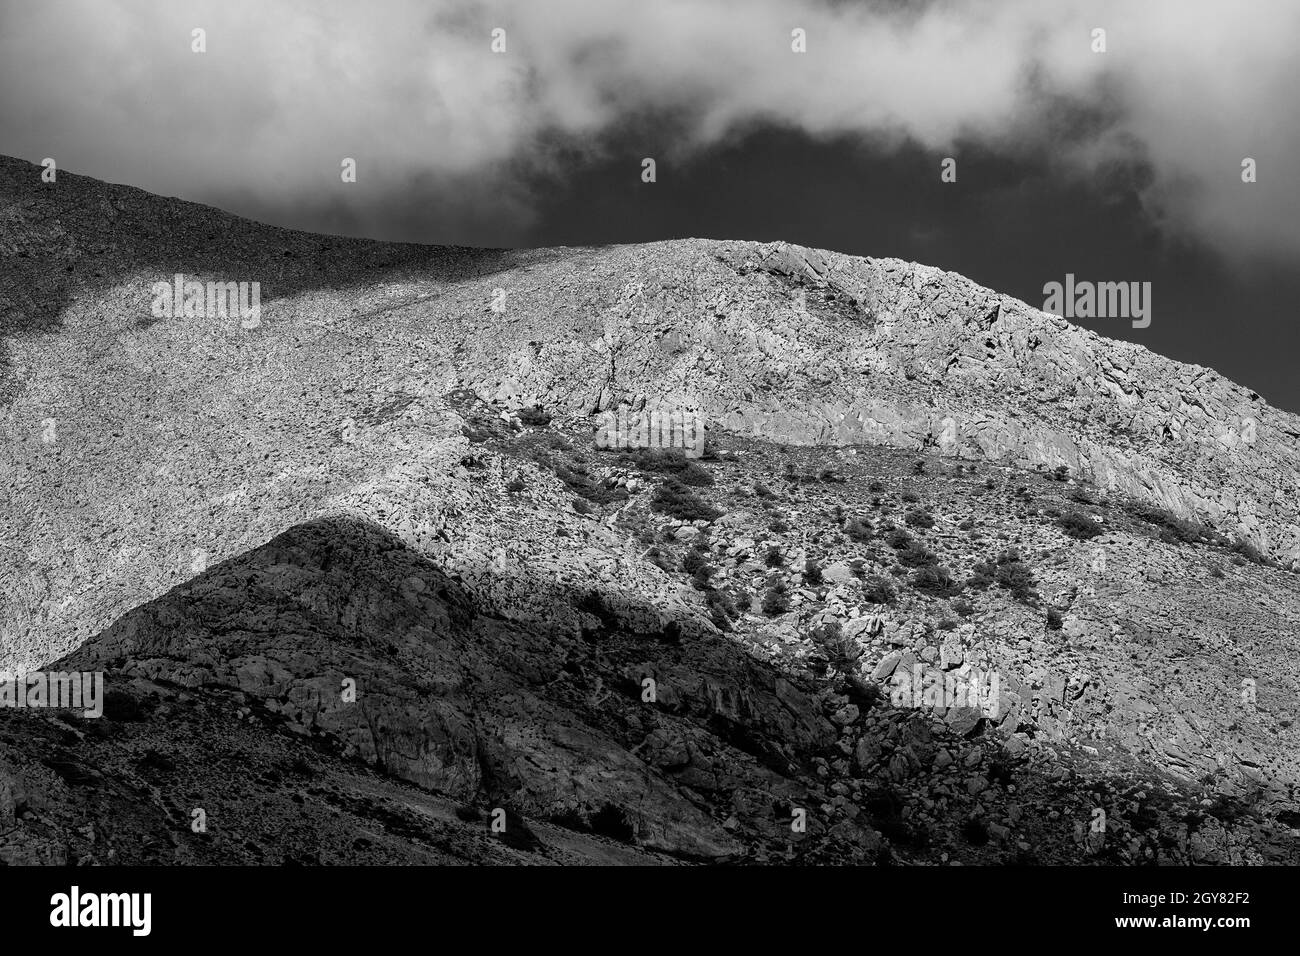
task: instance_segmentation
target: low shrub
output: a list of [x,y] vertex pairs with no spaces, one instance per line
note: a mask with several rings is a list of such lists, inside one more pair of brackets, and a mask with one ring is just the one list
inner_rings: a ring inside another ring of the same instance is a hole
[[855,516],[849,519],[843,526],[844,533],[852,542],[863,543],[871,539],[873,532],[869,522]]
[[891,547],[897,550],[908,548],[913,544],[913,539],[905,530],[890,526],[885,534],[886,543]]
[[1232,544],[1229,549],[1232,553],[1248,561],[1259,564],[1265,563],[1265,559],[1263,555],[1256,546],[1249,541],[1243,538],[1237,538]]
[[896,592],[892,583],[878,575],[870,575],[864,580],[863,589],[863,596],[869,602],[879,604],[893,604],[896,599]]
[[722,512],[696,496],[689,488],[670,477],[655,490],[651,497],[650,506],[652,510],[683,521],[714,521],[722,516]]
[[939,596],[949,595],[959,590],[948,570],[938,563],[931,563],[919,567],[914,573],[910,582],[912,587],[919,591]]
[[[556,477],[575,493],[588,502],[604,505],[614,502],[627,500],[629,495],[625,488],[609,488],[593,480],[586,466],[578,461],[552,461],[548,462]],[[574,506],[582,513],[588,513],[590,508]]]
[[924,510],[920,509],[911,509],[904,515],[904,523],[912,527],[927,529],[933,528],[935,524],[935,520],[931,514]]
[[643,473],[656,473],[674,476],[681,484],[696,487],[704,487],[712,485],[714,481],[712,474],[702,465],[686,456],[681,451],[675,450],[641,449],[630,453],[633,465]]
[[971,576],[967,580],[967,586],[974,589],[983,590],[994,584],[997,572],[997,565],[984,559],[974,566]]
[[864,651],[856,640],[844,636],[841,627],[837,622],[818,626],[809,632],[809,637],[826,656],[832,668],[843,675],[855,671]]
[[1099,535],[1102,530],[1094,519],[1087,513],[1077,510],[1070,510],[1059,517],[1056,522],[1065,534],[1078,540],[1088,540]]
[[684,573],[689,574],[693,574],[698,570],[707,565],[706,555],[698,549],[690,549],[683,557],[681,563],[681,568]]
[[732,622],[738,613],[735,606],[727,595],[722,591],[710,589],[705,594],[706,604],[709,610],[711,619],[715,627],[722,631],[730,631],[732,627]]
[[761,603],[761,611],[768,616],[778,616],[790,611],[790,600],[787,586],[784,581],[778,578],[769,584]]
[[537,405],[533,406],[520,409],[516,414],[519,421],[525,426],[542,427],[549,425],[552,420],[552,416]]
[[900,550],[896,556],[899,563],[906,567],[916,568],[938,564],[938,557],[918,542],[911,542],[907,547]]
[[662,570],[672,572],[674,568],[671,555],[666,553],[656,546],[652,546],[648,550],[646,554],[647,559]]
[[1125,504],[1124,510],[1133,517],[1159,529],[1159,537],[1169,543],[1197,543],[1206,540],[1208,536],[1207,529],[1193,522],[1185,520],[1162,508],[1146,502],[1130,501]]
[[1019,561],[1013,561],[1005,563],[1000,563],[997,568],[995,579],[998,585],[1007,590],[1018,600],[1028,603],[1033,597],[1033,587],[1035,580],[1031,570],[1027,565]]

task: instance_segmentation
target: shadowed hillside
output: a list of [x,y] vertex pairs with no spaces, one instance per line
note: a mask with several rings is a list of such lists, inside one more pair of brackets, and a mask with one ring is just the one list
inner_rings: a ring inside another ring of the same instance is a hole
[[[861,680],[846,685],[856,704],[835,700],[835,683],[784,665],[756,663],[741,644],[703,628],[636,629],[635,615],[584,594],[570,595],[582,626],[577,634],[507,623],[397,538],[364,523],[325,520],[298,527],[131,613],[54,669],[107,672],[105,717],[87,720],[64,712],[5,712],[0,718],[0,779],[7,795],[0,858],[8,862],[148,863],[411,862],[930,862],[1231,859],[1271,854],[1269,829],[1248,804],[1220,799],[1208,813],[1178,781],[1120,762],[1081,761],[1067,752],[1038,759],[911,710],[891,708]],[[1075,838],[1094,806],[1111,806],[1111,827],[1131,833],[1137,850]],[[806,831],[790,826],[800,808],[807,814]]]

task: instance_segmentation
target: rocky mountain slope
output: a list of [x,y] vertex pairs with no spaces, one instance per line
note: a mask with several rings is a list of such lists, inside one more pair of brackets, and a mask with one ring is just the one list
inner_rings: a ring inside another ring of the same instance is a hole
[[[693,240],[616,248],[497,251],[406,246],[299,234],[64,173],[47,185],[32,164],[0,159],[0,479],[0,667],[104,669],[116,697],[104,719],[79,721],[59,711],[0,711],[0,859],[11,861],[395,861],[1272,862],[1296,857],[1295,665],[1297,420],[1215,374],[1098,337],[938,269],[777,245]],[[591,414],[649,400],[700,407],[711,427],[705,462],[595,450]],[[261,321],[153,317],[151,285],[174,276],[261,283]],[[917,665],[945,673],[996,672],[1001,680],[996,718],[958,706],[904,706],[890,700],[894,680]],[[203,834],[189,827],[197,806],[215,823]],[[505,833],[491,830],[494,809],[509,813]],[[252,798],[265,812],[231,819]]]

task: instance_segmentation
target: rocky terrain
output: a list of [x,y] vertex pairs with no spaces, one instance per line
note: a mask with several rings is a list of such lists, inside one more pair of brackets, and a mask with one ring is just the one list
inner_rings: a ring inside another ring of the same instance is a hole
[[[397,245],[295,233],[61,172],[57,184],[40,183],[39,166],[0,158],[0,668],[104,670],[111,697],[102,719],[55,710],[0,710],[0,861],[16,862],[1295,863],[1298,557],[1295,491],[1300,421],[1214,373],[1102,338],[939,269],[780,245],[692,240],[630,247],[502,251]],[[710,428],[704,458],[598,449],[592,435],[597,413],[653,402],[700,408]],[[151,286],[178,273],[208,281],[260,281],[262,319],[153,317]],[[934,673],[999,675],[995,708],[899,702],[896,681],[919,666]]]

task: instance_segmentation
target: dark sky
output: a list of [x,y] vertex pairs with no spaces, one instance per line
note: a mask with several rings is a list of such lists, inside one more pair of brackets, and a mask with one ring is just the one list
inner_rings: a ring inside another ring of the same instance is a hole
[[[281,225],[376,238],[475,245],[579,245],[699,236],[797,242],[853,254],[900,257],[950,269],[1041,308],[1044,283],[1065,279],[1151,282],[1152,322],[1142,330],[1121,319],[1076,320],[1096,331],[1219,370],[1282,407],[1300,412],[1294,305],[1300,293],[1300,69],[1300,4],[1294,0],[1086,0],[276,0],[0,1],[0,152],[224,209]],[[957,158],[957,183],[940,182],[940,159]],[[641,158],[657,160],[657,183],[641,183]],[[1258,182],[1241,182],[1242,158],[1258,162]],[[342,158],[357,161],[357,182],[341,182]],[[792,49],[793,30],[805,31],[805,52]],[[508,37],[502,53],[490,49],[498,28]]]
[[1122,319],[1072,320],[1108,337],[1132,341],[1179,360],[1212,367],[1284,408],[1300,412],[1300,377],[1293,373],[1300,355],[1300,269],[1276,263],[1231,268],[1204,245],[1164,235],[1150,224],[1132,184],[1143,179],[1140,168],[1102,183],[1062,179],[1045,163],[1014,163],[971,147],[961,149],[957,183],[940,182],[940,156],[911,147],[883,156],[850,143],[818,143],[790,131],[762,131],[678,165],[659,165],[657,183],[644,184],[627,172],[636,166],[635,143],[625,143],[624,156],[584,169],[546,199],[524,241],[531,246],[647,241],[684,236],[788,241],[855,254],[912,260],[962,273],[976,282],[1042,307],[1044,284],[1072,273],[1079,279],[1152,282],[1151,326],[1138,330]]

